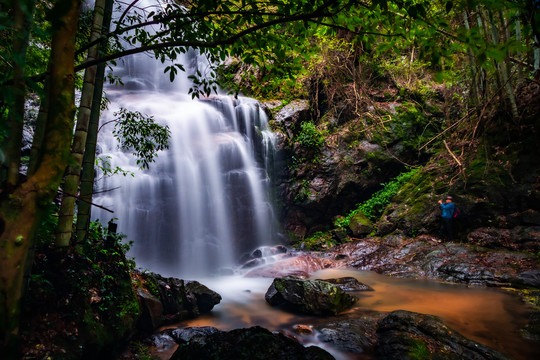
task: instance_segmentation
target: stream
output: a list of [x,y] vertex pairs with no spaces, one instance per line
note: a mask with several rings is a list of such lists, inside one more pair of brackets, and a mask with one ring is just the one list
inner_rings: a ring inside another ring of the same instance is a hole
[[[527,306],[516,297],[503,291],[489,288],[470,288],[462,285],[446,284],[430,281],[392,278],[372,272],[340,269],[327,269],[312,274],[311,279],[323,279],[350,276],[372,287],[375,291],[353,292],[359,299],[353,308],[335,317],[319,317],[294,314],[274,308],[267,304],[264,298],[266,291],[272,282],[272,278],[247,278],[239,276],[197,279],[220,294],[223,299],[209,314],[168,327],[193,327],[212,326],[222,330],[228,330],[258,325],[273,331],[281,331],[294,335],[304,345],[317,345],[327,350],[337,359],[373,359],[371,354],[347,354],[339,351],[317,339],[318,329],[331,322],[342,322],[400,309],[421,313],[435,315],[443,319],[448,326],[468,338],[493,348],[513,359],[531,359],[540,358],[540,350],[535,343],[522,338],[519,333],[521,328],[527,323]],[[156,354],[163,359],[168,359],[176,349],[169,344],[155,349]],[[293,329],[298,324],[314,326],[313,334],[303,335],[295,334]]]

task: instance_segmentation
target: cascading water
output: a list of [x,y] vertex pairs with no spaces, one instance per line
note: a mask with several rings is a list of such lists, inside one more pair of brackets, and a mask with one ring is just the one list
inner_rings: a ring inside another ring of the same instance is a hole
[[[267,125],[267,116],[256,101],[248,98],[235,99],[225,96],[215,96],[200,100],[193,100],[187,94],[190,85],[186,77],[171,85],[160,63],[142,54],[127,58],[122,66],[114,69],[114,74],[122,77],[125,86],[121,88],[110,87],[106,92],[111,104],[101,118],[103,124],[115,118],[113,113],[121,107],[153,116],[156,121],[170,128],[169,150],[160,152],[156,162],[146,171],[139,170],[135,159],[130,154],[120,150],[112,134],[112,125],[105,125],[99,135],[98,156],[107,158],[112,168],[118,167],[134,173],[134,177],[117,175],[98,180],[96,203],[115,212],[111,214],[103,210],[94,210],[93,217],[103,222],[117,218],[119,232],[127,235],[127,241],[134,241],[130,252],[138,266],[169,276],[195,277],[207,275],[220,269],[233,266],[242,253],[263,245],[271,244],[276,233],[270,195],[269,166],[272,166],[273,136]],[[207,64],[191,50],[184,58],[187,73]]]

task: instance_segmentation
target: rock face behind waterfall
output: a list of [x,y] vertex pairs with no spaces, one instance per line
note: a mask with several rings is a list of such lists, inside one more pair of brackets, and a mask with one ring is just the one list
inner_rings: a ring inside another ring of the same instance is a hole
[[196,317],[203,313],[207,313],[211,311],[215,305],[221,302],[221,296],[217,293],[196,281],[189,281],[173,278],[165,278],[157,274],[151,273],[138,273],[143,285],[137,292],[141,306],[141,318],[139,326],[143,331],[151,331],[162,325],[190,318]]
[[[387,153],[383,147],[365,140],[353,142],[352,138],[359,135],[359,130],[350,129],[334,144],[328,144],[322,149],[305,148],[298,140],[302,122],[309,122],[311,118],[309,102],[300,100],[289,103],[274,114],[273,128],[278,139],[278,150],[276,157],[281,171],[276,178],[278,196],[284,205],[281,214],[281,222],[291,237],[301,239],[323,229],[335,216],[346,214],[360,201],[369,198],[371,194],[380,188],[380,184],[399,174],[403,168],[403,164]],[[271,109],[276,104],[266,103],[267,108]],[[395,154],[399,149],[393,149]]]
[[298,312],[316,315],[326,315],[339,313],[351,307],[358,299],[354,296],[348,294],[338,286],[322,280],[305,280],[295,277],[290,276],[275,279],[265,295],[266,301],[273,306],[282,306],[287,309]]

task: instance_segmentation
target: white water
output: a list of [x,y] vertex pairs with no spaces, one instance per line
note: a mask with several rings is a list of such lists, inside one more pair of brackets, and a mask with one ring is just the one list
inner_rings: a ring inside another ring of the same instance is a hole
[[266,115],[257,102],[248,98],[233,99],[227,96],[215,96],[198,101],[188,96],[189,81],[186,76],[198,70],[203,71],[208,66],[207,62],[193,51],[189,51],[182,60],[187,74],[181,73],[172,85],[169,81],[169,74],[163,74],[163,65],[146,54],[133,55],[113,69],[113,74],[122,78],[125,87],[111,87],[106,90],[111,103],[108,110],[102,114],[101,123],[112,120],[115,112],[121,107],[153,116],[158,123],[168,126],[171,132],[169,151],[162,151],[148,171],[139,171],[135,158],[128,153],[120,151],[111,133],[113,125],[105,125],[98,137],[98,157],[110,157],[111,168],[119,167],[134,173],[135,177],[118,175],[104,178],[98,182],[96,192],[104,191],[94,199],[97,204],[112,210],[114,214],[94,208],[92,217],[104,223],[113,217],[118,219],[118,232],[128,235],[126,241],[133,241],[131,252],[138,266],[167,276],[184,277],[198,277],[217,272],[221,269],[233,267],[243,253],[275,241],[274,217],[269,194],[269,169],[272,165],[273,135],[268,128]]

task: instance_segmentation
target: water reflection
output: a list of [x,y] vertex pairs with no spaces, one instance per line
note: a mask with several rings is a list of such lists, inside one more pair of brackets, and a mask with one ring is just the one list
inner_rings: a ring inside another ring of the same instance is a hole
[[[519,334],[520,329],[527,323],[527,306],[515,297],[498,290],[486,288],[468,288],[464,286],[438,283],[430,281],[391,278],[370,272],[332,269],[313,273],[312,278],[326,279],[347,276],[351,276],[372,287],[376,291],[355,293],[360,299],[352,309],[338,319],[359,318],[372,312],[388,312],[399,309],[439,316],[454,330],[471,339],[491,347],[514,359],[529,359],[540,358],[540,350],[537,343],[523,339]],[[263,298],[273,279],[264,278],[221,277],[213,279],[202,279],[201,282],[222,295],[223,300],[210,314],[190,321],[183,322],[180,326],[213,326],[223,330],[259,325],[269,329],[291,331],[295,324],[320,324],[320,318],[293,314],[270,307]],[[351,357],[328,348],[336,358],[347,359]]]

